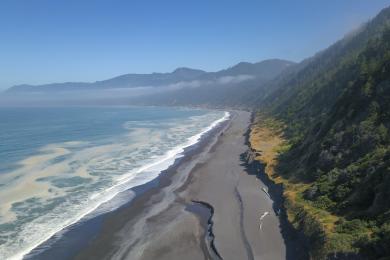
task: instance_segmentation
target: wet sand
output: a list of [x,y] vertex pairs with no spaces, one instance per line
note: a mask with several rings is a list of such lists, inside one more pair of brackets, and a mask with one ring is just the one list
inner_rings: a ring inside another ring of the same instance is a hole
[[99,232],[82,251],[77,254],[76,259],[216,259],[286,259],[286,247],[281,233],[279,220],[273,209],[272,200],[261,188],[266,186],[255,175],[250,173],[246,167],[245,154],[248,149],[245,136],[250,122],[250,112],[232,112],[230,121],[222,126],[202,144],[140,195],[135,198],[129,206],[120,209],[106,217]]

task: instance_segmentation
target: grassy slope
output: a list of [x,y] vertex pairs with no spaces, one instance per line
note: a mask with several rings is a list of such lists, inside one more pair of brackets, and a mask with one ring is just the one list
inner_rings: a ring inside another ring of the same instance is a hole
[[311,185],[286,178],[279,174],[275,169],[278,163],[278,156],[290,148],[288,143],[283,136],[283,129],[285,128],[282,123],[274,119],[259,114],[256,116],[255,123],[251,129],[249,142],[251,146],[257,153],[256,159],[265,165],[265,172],[270,180],[277,184],[283,184],[283,195],[285,199],[285,205],[287,212],[288,219],[296,229],[304,230],[305,235],[309,241],[316,242],[310,245],[313,248],[317,248],[310,255],[314,257],[323,254],[323,248],[331,248],[331,237],[334,232],[335,223],[339,221],[339,217],[332,214],[324,210],[319,209],[308,203],[302,197],[303,191],[308,189]]
[[[267,98],[265,109],[278,120],[262,119],[261,127],[252,130],[252,145],[261,150],[265,148],[255,142],[257,137],[267,143],[267,138],[276,138],[272,131],[284,124],[284,137],[289,141],[280,146],[281,142],[268,143],[272,152],[265,152],[259,159],[270,165],[267,169],[267,174],[276,182],[283,182],[285,189],[286,204],[290,221],[306,234],[311,245],[311,255],[317,259],[336,254],[343,256],[359,253],[368,258],[375,259],[390,257],[390,134],[390,9],[385,9],[359,32],[337,43],[327,50],[308,61],[305,67],[288,78],[281,80],[282,84],[276,92]],[[277,165],[273,160],[276,155],[278,159]],[[275,149],[280,149],[278,154]]]

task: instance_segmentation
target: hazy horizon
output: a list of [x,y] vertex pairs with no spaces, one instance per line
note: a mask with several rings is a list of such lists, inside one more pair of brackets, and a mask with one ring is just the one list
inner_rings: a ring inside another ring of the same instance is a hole
[[2,35],[0,68],[5,76],[0,79],[0,91],[19,84],[46,84],[56,82],[92,82],[130,73],[170,72],[178,67],[187,67],[209,71],[218,71],[242,61],[255,62],[267,59],[278,58],[298,62],[325,48],[368,20],[387,5],[390,1],[328,1],[324,3],[313,3],[303,0],[292,3],[262,3],[255,1],[249,1],[244,4],[238,1],[210,2],[199,1],[185,4],[178,1],[147,3],[117,1],[113,4],[70,1],[54,4],[49,1],[41,1],[32,3],[9,1],[2,2],[0,10],[0,31]]
[[250,259],[277,260],[390,259],[390,0],[268,1],[250,0],[200,1],[50,0],[20,1],[3,0],[0,4],[0,146],[0,259],[130,259],[149,260]]

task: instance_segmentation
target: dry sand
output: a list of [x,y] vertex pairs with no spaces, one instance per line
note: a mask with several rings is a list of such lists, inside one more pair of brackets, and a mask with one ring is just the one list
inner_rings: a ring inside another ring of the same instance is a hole
[[233,112],[230,122],[222,129],[223,135],[213,137],[195,153],[191,155],[156,184],[136,198],[129,207],[122,209],[108,217],[99,235],[91,242],[89,246],[78,255],[77,259],[203,259],[218,258],[210,248],[210,241],[205,239],[208,231],[207,221],[210,216],[210,210],[195,204],[191,201],[201,201],[211,205],[214,210],[212,217],[215,250],[224,259],[256,259],[271,260],[286,259],[286,247],[281,233],[279,221],[272,208],[272,202],[268,195],[261,188],[266,186],[254,175],[250,174],[247,170],[244,155],[248,148],[245,135],[250,123],[250,112]]

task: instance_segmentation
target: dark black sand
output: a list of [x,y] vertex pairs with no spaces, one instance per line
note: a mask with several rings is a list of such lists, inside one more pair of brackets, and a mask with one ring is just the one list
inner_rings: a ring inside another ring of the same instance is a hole
[[[53,237],[36,248],[23,258],[26,259],[49,260],[56,259],[74,259],[100,240],[111,239],[109,235],[114,235],[115,229],[120,230],[122,226],[129,220],[133,219],[141,210],[138,208],[144,208],[151,203],[150,197],[157,193],[164,187],[170,185],[172,176],[177,173],[178,167],[187,164],[194,159],[193,157],[205,149],[211,142],[217,138],[219,134],[229,122],[225,122],[220,125],[203,136],[198,143],[186,149],[183,157],[176,160],[174,164],[164,171],[155,179],[145,184],[131,188],[129,191],[136,194],[135,198],[130,200],[119,208],[111,212],[100,215],[96,217],[87,217],[76,223]],[[105,241],[104,246],[100,251],[109,251],[110,244]],[[120,196],[125,198],[127,192],[123,192]],[[99,253],[99,258],[104,255],[106,253]],[[115,222],[115,225],[106,223]],[[110,226],[108,232],[106,226]],[[97,259],[93,257],[89,259]]]
[[[232,112],[232,118],[208,134],[196,145],[185,152],[185,156],[177,160],[175,164],[150,183],[134,188],[137,194],[133,200],[115,211],[96,217],[73,226],[58,239],[52,239],[40,247],[40,251],[30,255],[33,259],[208,259],[215,259],[219,257],[225,259],[287,259],[287,250],[279,219],[274,210],[274,202],[260,189],[265,186],[255,174],[248,174],[249,170],[242,157],[248,148],[245,135],[250,123],[250,112]],[[194,201],[201,202],[195,206]],[[260,217],[265,214],[260,222]]]

